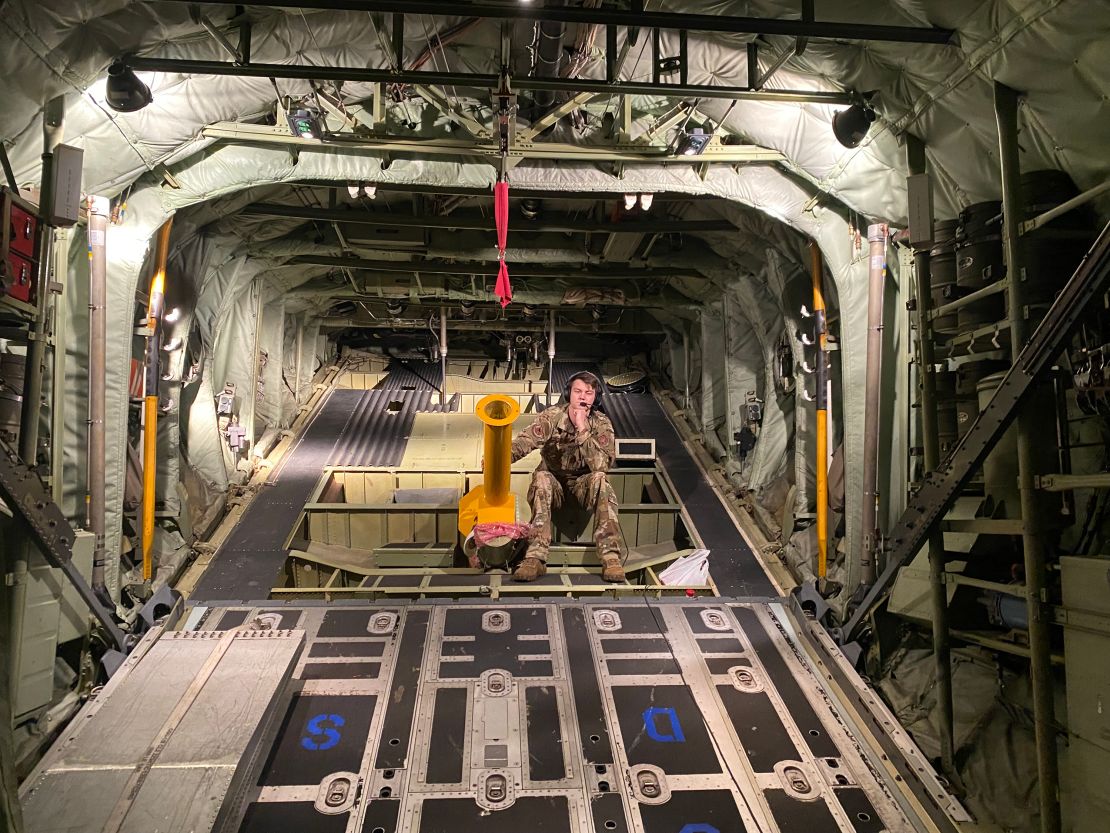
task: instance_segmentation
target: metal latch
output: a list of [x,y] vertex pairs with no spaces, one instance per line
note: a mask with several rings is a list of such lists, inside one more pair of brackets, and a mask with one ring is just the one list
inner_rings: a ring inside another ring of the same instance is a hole
[[515,801],[514,783],[510,774],[502,770],[487,770],[480,775],[477,782],[476,803],[483,808],[491,810],[500,810],[511,806]]
[[732,630],[731,626],[722,611],[713,609],[701,610],[700,616],[703,622],[710,630],[723,632]]
[[613,632],[621,630],[622,626],[620,616],[616,611],[608,609],[594,610],[594,619],[597,630],[605,632]]
[[391,611],[382,611],[372,615],[368,624],[367,630],[370,634],[383,636],[392,634],[396,628],[398,617],[396,613]]
[[513,689],[513,678],[511,673],[502,669],[490,669],[481,674],[479,682],[481,693],[490,697],[503,697],[511,693]]
[[756,693],[764,690],[764,685],[752,668],[745,666],[735,666],[727,670],[734,688],[746,693]]
[[807,773],[802,762],[781,761],[773,767],[783,787],[792,797],[801,800],[811,800],[819,798],[821,793],[816,780],[811,778]]
[[667,783],[665,774],[660,768],[649,765],[639,765],[632,767],[629,771],[630,786],[637,800],[644,804],[655,805],[666,803],[671,798],[671,791]]
[[359,776],[355,773],[345,772],[338,772],[323,778],[313,807],[319,812],[328,815],[338,815],[348,812],[353,806],[358,793]]
[[483,614],[482,621],[482,627],[484,631],[491,633],[503,633],[509,630],[511,626],[511,618],[509,612],[502,610],[492,610]]

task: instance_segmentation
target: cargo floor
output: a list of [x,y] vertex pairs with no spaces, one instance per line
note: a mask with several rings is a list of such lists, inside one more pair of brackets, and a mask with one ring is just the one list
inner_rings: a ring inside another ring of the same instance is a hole
[[[168,833],[189,829],[244,833],[331,831],[346,833],[519,833],[757,833],[871,833],[953,829],[943,811],[954,806],[920,758],[905,759],[853,729],[827,673],[835,659],[814,660],[814,644],[793,612],[777,603],[666,600],[605,603],[415,603],[202,608],[196,632],[166,635],[124,670],[29,779],[23,796],[30,828],[43,833],[66,830],[78,805],[91,830],[110,814],[129,831],[140,821]],[[130,713],[151,697],[170,716],[136,724],[130,739],[136,763],[99,761],[114,754],[94,742],[111,718]],[[281,672],[234,648],[240,640],[286,657],[291,639],[302,648],[285,666],[284,684],[259,692],[240,683]],[[175,768],[191,777],[159,795],[144,791],[145,782]],[[214,644],[226,650],[203,664],[197,652]],[[223,721],[247,709],[257,725]],[[226,709],[195,706],[223,695]],[[192,651],[195,678],[177,655]],[[190,802],[188,815],[174,801]]]

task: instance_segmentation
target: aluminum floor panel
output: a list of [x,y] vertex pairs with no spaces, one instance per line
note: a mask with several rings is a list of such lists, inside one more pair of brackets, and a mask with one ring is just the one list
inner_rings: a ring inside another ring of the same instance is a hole
[[138,647],[110,683],[79,714],[21,789],[26,829],[38,833],[109,830],[113,833],[189,833],[212,830],[225,796],[249,767],[261,727],[277,719],[270,711],[281,703],[281,695],[302,645],[303,634],[297,631],[175,632]]
[[[554,833],[794,833],[908,833],[925,829],[880,757],[883,753],[855,733],[791,635],[798,623],[779,603],[664,600],[602,603],[420,603],[385,605],[290,605],[283,608],[306,632],[307,647],[294,670],[295,686],[272,710],[282,723],[253,757],[255,763],[223,810],[221,831],[344,831],[348,833],[514,832],[524,829]],[[226,617],[253,623],[270,608],[211,611],[200,627],[217,629]],[[368,655],[380,664],[380,673],[367,677],[356,672]],[[349,657],[334,646],[352,646]]]

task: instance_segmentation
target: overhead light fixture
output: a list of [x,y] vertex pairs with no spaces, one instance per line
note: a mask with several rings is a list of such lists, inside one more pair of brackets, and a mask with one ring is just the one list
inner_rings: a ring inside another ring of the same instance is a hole
[[653,201],[653,193],[642,193],[639,198],[641,210],[647,211],[651,208]]
[[626,211],[630,211],[634,209],[636,205],[638,196],[637,194],[628,193],[624,195],[624,206]]
[[475,302],[468,300],[464,300],[460,302],[460,310],[459,308],[460,318],[469,319],[473,317],[475,310]]
[[305,107],[294,110],[290,111],[287,117],[289,127],[293,135],[305,139],[323,139],[322,117],[319,111]]
[[106,90],[106,103],[112,109],[118,112],[135,112],[144,108],[152,102],[153,97],[149,87],[138,78],[132,69],[122,62],[117,60],[109,66]]
[[702,154],[705,149],[713,137],[712,134],[705,133],[704,129],[699,127],[693,127],[689,131],[685,131],[678,145],[678,153],[681,155],[690,156]]
[[876,113],[869,105],[855,104],[844,110],[836,112],[833,116],[832,121],[833,132],[838,142],[845,147],[850,149],[858,147],[866,135],[871,125],[876,120]]
[[181,318],[181,311],[179,307],[175,307],[163,316],[163,321],[167,323],[175,323]]
[[389,315],[395,317],[399,317],[403,311],[404,307],[403,303],[399,301],[391,301],[386,301],[386,310]]
[[357,183],[352,183],[348,185],[348,193],[352,199],[358,199],[362,198],[371,199],[376,199],[376,186],[371,184]]

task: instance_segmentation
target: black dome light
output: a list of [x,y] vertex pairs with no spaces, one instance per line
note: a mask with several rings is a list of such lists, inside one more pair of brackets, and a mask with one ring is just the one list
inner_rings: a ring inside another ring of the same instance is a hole
[[109,66],[106,90],[106,103],[112,109],[119,112],[135,112],[142,109],[151,103],[153,99],[150,89],[135,74],[132,69],[121,61],[116,61]]
[[875,111],[871,107],[860,104],[855,104],[844,110],[835,113],[832,120],[833,131],[836,138],[840,144],[847,148],[856,148],[862,141],[876,117]]

